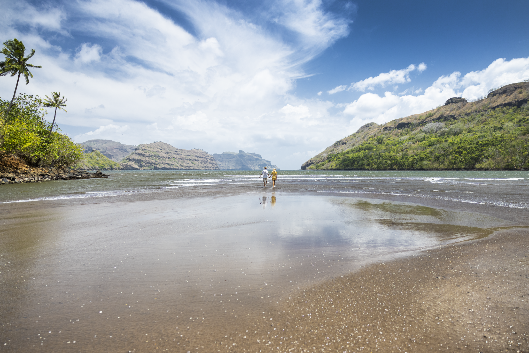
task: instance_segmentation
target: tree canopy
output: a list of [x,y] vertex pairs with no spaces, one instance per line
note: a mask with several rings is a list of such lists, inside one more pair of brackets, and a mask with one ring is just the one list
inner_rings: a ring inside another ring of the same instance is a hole
[[59,92],[52,92],[52,98],[46,95],[46,98],[43,103],[45,107],[50,107],[55,108],[55,111],[53,121],[50,128],[50,133],[51,133],[55,124],[57,109],[61,109],[67,112],[64,108],[66,104],[67,99],[65,97],[61,97]]
[[[0,99],[0,151],[20,157],[30,166],[40,166],[69,167],[75,165],[82,156],[82,148],[67,136],[57,131],[53,132],[57,109],[64,109],[66,105],[66,98],[60,96],[60,92],[53,92],[51,98],[47,96],[44,101],[37,96],[24,94],[16,95],[20,77],[24,75],[27,85],[29,81],[29,77],[33,77],[30,68],[41,68],[41,66],[33,65],[27,62],[35,53],[34,48],[29,55],[25,57],[25,47],[23,43],[16,39],[5,41],[1,52],[6,58],[0,62],[0,76],[18,76],[13,96],[10,101]],[[44,119],[46,112],[42,107],[55,107],[55,116],[51,124]]]
[[25,47],[23,43],[15,38],[15,39],[7,41],[3,43],[4,46],[1,52],[5,55],[5,60],[0,62],[0,76],[5,76],[9,74],[12,76],[17,76],[17,80],[13,96],[5,114],[7,118],[13,104],[21,75],[25,76],[26,84],[29,84],[29,77],[33,78],[33,75],[29,69],[30,68],[42,68],[38,66],[28,63],[28,60],[35,54],[35,50],[33,48],[30,54],[25,58]]

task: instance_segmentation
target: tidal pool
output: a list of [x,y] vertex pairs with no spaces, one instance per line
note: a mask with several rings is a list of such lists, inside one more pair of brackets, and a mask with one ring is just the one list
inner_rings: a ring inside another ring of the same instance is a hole
[[198,344],[204,346],[234,332],[244,332],[244,327],[286,298],[311,285],[348,273],[371,263],[384,261],[448,243],[476,239],[490,235],[496,228],[510,226],[506,221],[476,214],[437,209],[411,204],[343,197],[273,193],[269,191],[225,197],[202,197],[130,202],[102,202],[98,204],[55,205],[43,202],[39,207],[19,207],[11,211],[4,205],[0,238],[0,347],[6,351],[151,351],[156,348],[185,352]]

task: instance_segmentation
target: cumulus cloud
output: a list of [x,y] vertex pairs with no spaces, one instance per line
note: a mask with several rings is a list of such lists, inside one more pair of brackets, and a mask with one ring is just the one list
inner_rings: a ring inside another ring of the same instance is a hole
[[301,104],[297,106],[293,106],[288,104],[281,108],[280,112],[284,114],[287,122],[288,121],[294,122],[300,124],[307,126],[311,126],[317,124],[317,122],[311,119],[310,119],[312,115],[309,108],[305,105]]
[[[407,68],[399,70],[392,70],[386,73],[382,73],[374,77],[370,77],[360,81],[351,84],[349,87],[345,85],[340,85],[326,92],[330,95],[347,90],[351,91],[354,90],[364,92],[367,90],[374,90],[378,86],[384,87],[387,85],[393,85],[410,82],[410,73],[416,70],[420,73],[427,69],[427,65],[425,63],[421,63],[417,66],[411,63]],[[396,85],[395,89],[399,87]]]
[[353,132],[366,123],[372,121],[379,124],[383,124],[392,120],[427,111],[445,103],[447,99],[457,96],[461,96],[469,100],[480,98],[487,95],[489,90],[508,84],[525,80],[529,78],[529,58],[520,58],[509,61],[503,59],[497,59],[484,70],[470,72],[462,77],[460,72],[454,72],[448,75],[439,77],[432,85],[424,90],[420,89],[413,92],[417,95],[397,95],[386,91],[383,96],[369,92],[362,95],[356,100],[345,106],[343,113],[351,117],[349,129]]
[[88,138],[100,138],[106,136],[113,136],[115,132],[116,133],[122,133],[130,129],[127,125],[121,126],[111,124],[105,126],[101,126],[97,129],[93,131],[90,131],[84,134],[82,134]]
[[345,85],[341,85],[336,87],[335,88],[328,91],[328,94],[332,95],[333,94],[343,91],[347,89],[347,86]]
[[92,62],[100,61],[101,56],[102,52],[102,47],[97,44],[83,43],[79,49],[75,57],[75,62],[85,64]]
[[475,99],[487,95],[489,90],[500,87],[507,84],[524,80],[529,79],[529,58],[518,58],[508,61],[503,58],[499,58],[492,63],[486,69],[479,71],[474,71],[467,74],[461,79],[460,84],[464,89],[462,95],[468,99]]
[[358,91],[373,90],[376,86],[380,86],[384,87],[389,84],[396,84],[410,82],[411,80],[409,76],[410,72],[415,71],[416,69],[420,72],[426,70],[426,64],[422,63],[417,67],[411,63],[407,68],[399,70],[392,70],[386,73],[382,73],[375,77],[370,77],[364,80],[351,84],[350,88]]

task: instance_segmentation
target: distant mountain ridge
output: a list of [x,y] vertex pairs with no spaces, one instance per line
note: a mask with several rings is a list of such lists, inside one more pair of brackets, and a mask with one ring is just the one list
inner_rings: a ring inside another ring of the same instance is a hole
[[238,153],[232,152],[224,152],[221,154],[212,154],[221,170],[261,170],[266,166],[269,168],[274,168],[279,169],[268,160],[263,159],[261,155],[256,153],[248,153],[240,149]]
[[[84,148],[84,159],[78,166],[87,169],[123,169],[138,170],[142,169],[151,170],[180,170],[195,169],[214,170],[218,169],[225,170],[260,170],[265,166],[272,168],[278,168],[259,154],[255,153],[248,153],[241,150],[237,153],[227,152],[212,155],[200,149],[185,150],[176,148],[164,142],[157,142],[136,146],[123,144],[112,140],[94,139],[79,144]],[[121,164],[119,167],[104,160],[103,156]]]
[[105,156],[115,162],[119,162],[126,157],[131,154],[135,150],[137,146],[131,145],[126,145],[116,141],[101,139],[93,139],[79,144],[84,148],[84,153],[89,153],[97,150]]
[[178,149],[164,142],[156,142],[148,144],[140,144],[133,153],[129,155],[120,162],[121,169],[126,170],[218,170],[219,168],[213,156],[202,150],[198,149],[187,150],[183,149]]
[[336,142],[302,165],[301,169],[383,170],[451,170],[455,169],[514,170],[529,169],[529,81],[507,85],[490,92],[486,98],[471,103],[460,97],[455,97],[446,101],[445,105],[429,111],[394,120],[382,125],[371,123],[364,125],[355,133]]

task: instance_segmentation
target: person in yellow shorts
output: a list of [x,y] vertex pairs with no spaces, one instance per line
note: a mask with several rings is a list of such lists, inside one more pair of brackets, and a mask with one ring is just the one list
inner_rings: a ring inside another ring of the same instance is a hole
[[276,183],[277,177],[277,173],[276,168],[273,168],[273,171],[271,172],[271,176],[273,184],[273,186],[274,188]]

